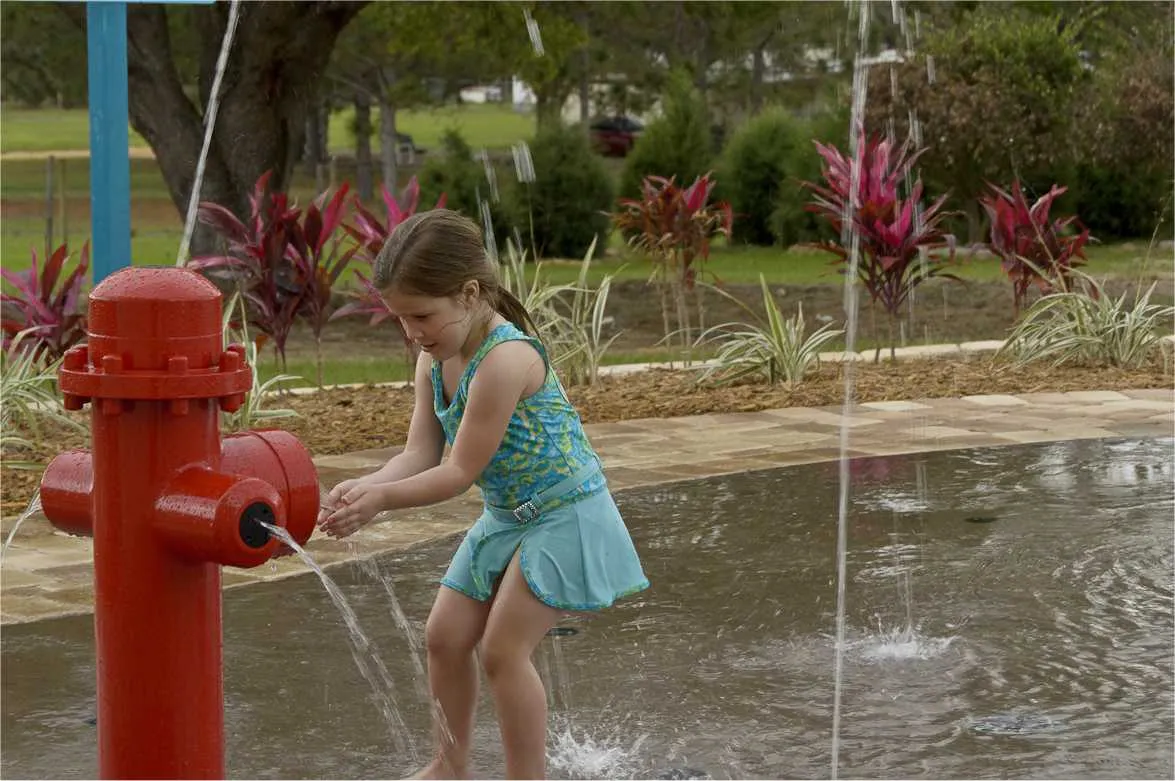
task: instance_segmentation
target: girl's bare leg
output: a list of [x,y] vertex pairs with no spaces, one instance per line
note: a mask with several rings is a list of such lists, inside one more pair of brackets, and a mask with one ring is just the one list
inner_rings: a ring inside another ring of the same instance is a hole
[[[452,779],[468,777],[468,757],[476,710],[479,680],[475,651],[486,625],[491,603],[477,601],[454,590],[441,586],[426,624],[426,640],[430,689],[434,702],[434,727],[437,734],[437,754],[431,763],[413,778]],[[435,712],[439,705],[440,713]]]
[[555,625],[563,612],[539,602],[530,590],[521,572],[517,551],[502,579],[490,611],[482,642],[481,657],[494,698],[505,752],[507,778],[515,779],[538,779],[545,778],[547,701],[542,682],[531,660],[532,653],[551,627]]

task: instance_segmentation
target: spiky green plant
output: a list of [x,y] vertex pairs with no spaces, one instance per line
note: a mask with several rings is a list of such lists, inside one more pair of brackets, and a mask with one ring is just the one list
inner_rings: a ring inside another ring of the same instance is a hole
[[1149,302],[1157,283],[1153,283],[1143,292],[1140,285],[1133,293],[1127,291],[1117,298],[1107,295],[1099,284],[1089,277],[1082,277],[1078,288],[1046,295],[1037,300],[1024,312],[997,355],[1020,364],[1049,360],[1054,365],[1108,365],[1126,368],[1137,368],[1147,363],[1162,346],[1161,328],[1175,316],[1175,307],[1155,304]]
[[695,346],[709,346],[717,349],[716,357],[701,369],[700,382],[722,386],[748,377],[762,374],[769,384],[784,383],[791,385],[801,382],[810,371],[819,365],[819,354],[825,345],[843,334],[843,330],[833,328],[831,323],[822,326],[809,336],[806,331],[801,304],[793,318],[785,318],[771,293],[764,275],[759,276],[766,318],[760,318],[744,304],[724,291],[718,291],[744,307],[758,322],[754,324],[729,322],[711,327],[700,335]]
[[[14,335],[6,350],[0,353],[0,452],[7,454],[29,449],[42,433],[42,424],[50,422],[79,431],[85,431],[85,427],[67,414],[56,391],[56,375],[62,359],[59,357],[43,366],[38,351],[24,348],[22,341],[36,338],[37,328],[28,328]],[[4,458],[6,466],[23,469],[39,469],[44,465],[34,461]]]
[[599,368],[605,354],[619,334],[604,338],[603,331],[607,301],[613,276],[608,274],[594,290],[588,282],[596,245],[593,240],[581,262],[577,281],[573,284],[552,284],[543,279],[543,262],[536,263],[532,272],[526,268],[526,250],[519,250],[513,241],[508,241],[501,272],[503,286],[522,302],[534,321],[554,365],[559,368],[568,384],[593,384],[598,380]]
[[571,290],[571,298],[564,321],[567,326],[563,334],[567,357],[565,367],[565,376],[570,384],[586,384],[593,385],[598,381],[600,368],[605,354],[620,333],[615,333],[605,339],[603,332],[607,303],[613,276],[607,274],[595,289],[591,288],[588,279],[596,245],[594,239],[581,262],[577,281]]
[[260,423],[277,419],[298,417],[298,412],[287,408],[265,409],[266,396],[276,393],[284,383],[300,380],[296,375],[278,374],[262,383],[259,378],[258,367],[258,349],[256,341],[249,336],[246,308],[240,294],[234,294],[222,316],[223,340],[224,348],[233,342],[244,345],[247,363],[252,367],[252,385],[241,407],[235,412],[221,412],[221,429],[225,434],[250,430]]

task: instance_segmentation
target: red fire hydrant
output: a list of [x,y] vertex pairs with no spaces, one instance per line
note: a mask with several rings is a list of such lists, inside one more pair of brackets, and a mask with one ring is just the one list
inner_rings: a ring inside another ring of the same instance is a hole
[[272,558],[280,545],[258,521],[285,528],[300,545],[312,534],[319,503],[317,474],[309,453],[293,436],[281,431],[250,432],[220,440],[219,410],[236,411],[251,386],[251,371],[238,344],[222,350],[221,295],[214,285],[194,272],[177,268],[127,268],[106,278],[90,294],[88,342],[67,352],[59,377],[66,407],[75,410],[91,402],[92,451],[67,451],[51,461],[41,482],[44,515],[61,530],[94,537],[99,766],[102,778],[224,778],[221,595],[220,566],[254,567]]

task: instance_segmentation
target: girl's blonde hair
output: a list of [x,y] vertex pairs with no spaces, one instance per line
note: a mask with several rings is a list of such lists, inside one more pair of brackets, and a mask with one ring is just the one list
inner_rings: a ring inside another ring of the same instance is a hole
[[393,289],[405,294],[432,297],[455,297],[469,281],[476,281],[482,298],[495,310],[523,331],[537,338],[538,330],[523,304],[511,293],[501,285],[495,263],[487,256],[480,227],[467,217],[448,209],[434,209],[412,215],[396,227],[375,259],[373,285],[382,292]]

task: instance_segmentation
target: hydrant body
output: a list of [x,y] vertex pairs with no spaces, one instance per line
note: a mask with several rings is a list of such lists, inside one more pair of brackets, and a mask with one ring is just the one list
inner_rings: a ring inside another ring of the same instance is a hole
[[42,503],[48,519],[69,533],[93,533],[96,646],[98,665],[98,748],[100,772],[103,778],[224,778],[221,598],[220,565],[254,567],[270,559],[280,545],[259,522],[286,528],[300,544],[311,535],[318,504],[317,476],[307,451],[285,432],[254,432],[220,441],[220,410],[238,408],[251,385],[251,372],[238,345],[222,350],[221,295],[213,285],[192,271],[170,268],[128,268],[107,278],[91,292],[87,343],[68,352],[59,375],[67,409],[91,403],[92,450],[64,453],[51,463],[42,481]]

